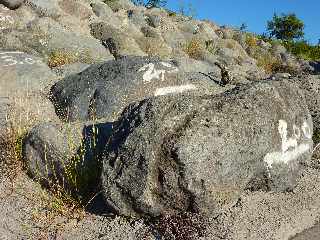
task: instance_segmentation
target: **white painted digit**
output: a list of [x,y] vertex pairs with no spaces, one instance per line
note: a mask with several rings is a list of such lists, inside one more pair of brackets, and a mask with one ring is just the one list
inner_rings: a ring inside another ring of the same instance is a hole
[[312,137],[311,129],[310,128],[306,121],[304,121],[302,127],[301,127],[305,137],[311,139]]
[[279,124],[278,129],[282,142],[282,152],[286,152],[290,147],[294,147],[293,148],[297,147],[298,143],[296,138],[288,138],[287,135],[288,135],[287,128],[287,122],[283,120],[279,120]]
[[300,139],[301,135],[301,132],[299,127],[294,124],[293,127],[293,133],[296,139]]
[[[155,65],[154,63],[150,63],[142,67],[137,72],[146,71],[143,76],[143,81],[146,82],[151,82],[152,79],[160,79],[160,75],[163,82],[165,79],[165,73],[168,72],[170,73],[179,71],[178,70],[178,68],[173,68],[173,69],[169,71],[162,69],[158,69],[160,70],[155,69]],[[170,68],[174,67],[171,64],[163,62],[160,62],[160,64],[166,67]]]

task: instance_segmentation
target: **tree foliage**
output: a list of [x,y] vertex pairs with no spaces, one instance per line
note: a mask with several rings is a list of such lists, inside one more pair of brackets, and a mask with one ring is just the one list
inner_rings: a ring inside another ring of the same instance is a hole
[[274,37],[278,39],[285,40],[301,39],[304,35],[304,23],[299,19],[298,19],[294,13],[289,13],[291,14],[281,14],[281,17],[274,13],[273,19],[267,23],[267,29],[269,32],[271,37]]

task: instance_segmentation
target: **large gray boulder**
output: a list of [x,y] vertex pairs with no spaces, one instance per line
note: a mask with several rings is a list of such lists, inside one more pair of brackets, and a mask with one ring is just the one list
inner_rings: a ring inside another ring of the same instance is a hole
[[146,56],[147,54],[142,51],[137,43],[133,37],[134,35],[137,39],[137,36],[141,37],[144,35],[139,31],[137,30],[135,25],[130,25],[133,26],[128,29],[128,28],[123,27],[120,29],[109,24],[105,22],[95,22],[91,24],[90,25],[91,33],[93,37],[102,41],[111,38],[114,40],[118,47],[118,50],[121,55],[123,55]]
[[42,60],[41,58],[23,52],[17,51],[6,51],[0,49],[0,76],[1,74],[0,83],[0,96],[12,96],[16,94],[20,94],[23,92],[31,94],[33,92],[38,92],[42,90],[47,86],[51,84],[57,77],[50,69]]
[[46,64],[42,62],[41,58],[22,52],[16,51],[0,51],[0,118],[1,125],[0,130],[0,138],[7,138],[9,129],[24,129],[40,121],[53,120],[57,120],[53,105],[46,96],[48,93],[48,88],[57,78],[57,77]]
[[105,201],[119,213],[126,215],[148,215],[155,216],[172,211],[193,211],[213,216],[236,203],[241,193],[245,190],[285,191],[293,189],[306,161],[310,160],[313,145],[312,138],[312,121],[302,92],[294,85],[279,81],[263,81],[249,85],[245,85],[216,96],[178,96],[152,98],[129,106],[123,113],[119,121],[114,127],[114,132],[105,151],[103,162],[102,184]]
[[153,96],[184,93],[197,94],[202,94],[216,92],[222,92],[223,88],[204,75],[197,73],[189,73],[179,72],[179,67],[172,62],[168,61],[162,61],[157,58],[141,57],[125,57],[116,61],[109,61],[103,64],[93,65],[80,73],[66,78],[56,83],[51,89],[51,98],[55,105],[57,113],[61,119],[70,121],[81,120],[91,120],[103,118],[108,118],[109,121],[114,121],[128,104]]
[[24,0],[0,0],[0,4],[1,4],[10,9],[13,10],[18,8],[23,4]]

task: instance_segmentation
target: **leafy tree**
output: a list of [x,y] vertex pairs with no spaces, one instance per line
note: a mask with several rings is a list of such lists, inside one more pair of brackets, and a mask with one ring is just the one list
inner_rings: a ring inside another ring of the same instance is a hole
[[274,13],[273,19],[267,23],[267,29],[269,32],[271,37],[274,37],[278,39],[285,40],[301,39],[304,35],[304,23],[299,19],[298,19],[294,13],[289,13],[291,14],[281,14],[281,17]]

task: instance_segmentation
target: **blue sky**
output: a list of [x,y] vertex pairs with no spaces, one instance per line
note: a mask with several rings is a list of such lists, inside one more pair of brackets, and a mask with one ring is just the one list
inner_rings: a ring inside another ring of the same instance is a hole
[[253,32],[260,33],[265,32],[267,21],[271,19],[274,13],[295,13],[305,24],[305,39],[314,44],[318,43],[318,39],[320,39],[320,0],[168,0],[168,8],[174,10],[178,10],[179,2],[183,1],[188,4],[189,2],[194,6],[197,11],[197,18],[202,19],[209,19],[220,25],[240,26],[243,22],[248,26],[248,30]]

